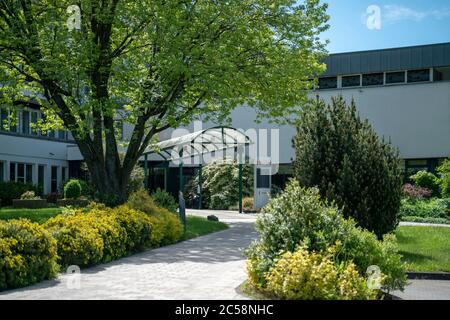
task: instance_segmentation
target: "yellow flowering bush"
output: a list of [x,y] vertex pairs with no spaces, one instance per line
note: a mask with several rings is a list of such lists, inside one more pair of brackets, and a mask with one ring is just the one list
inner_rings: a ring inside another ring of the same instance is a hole
[[146,190],[141,189],[130,195],[127,205],[131,208],[141,211],[147,214],[153,226],[153,233],[151,239],[152,247],[171,244],[179,241],[183,233],[183,227],[176,214],[172,213],[168,209],[162,208],[156,206],[152,197],[148,194]]
[[282,255],[280,259],[267,277],[267,286],[266,290],[270,293],[282,299],[297,300],[360,300],[375,299],[377,295],[376,290],[367,289],[366,280],[357,273],[356,266],[351,262],[337,264],[335,260],[336,254],[336,246],[333,246],[322,252],[308,252],[307,248],[303,246],[298,249],[294,253],[288,252]]
[[64,268],[71,265],[76,265],[80,267],[84,267],[96,264],[102,261],[104,246],[104,242],[97,228],[97,218],[93,215],[77,210],[71,213],[65,213],[49,219],[44,225],[45,227],[57,241],[58,259],[59,264]]
[[55,277],[58,271],[57,258],[57,247],[56,242],[44,228],[27,220],[24,219],[20,220],[0,221],[0,290],[25,286],[47,279]]

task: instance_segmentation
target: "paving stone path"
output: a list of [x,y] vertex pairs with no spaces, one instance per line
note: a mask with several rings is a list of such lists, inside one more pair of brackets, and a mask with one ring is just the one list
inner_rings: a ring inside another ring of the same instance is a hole
[[[67,285],[74,276],[62,275],[54,280],[46,281],[24,288],[0,293],[0,299],[162,299],[246,299],[235,290],[246,279],[245,268],[245,261],[242,251],[258,236],[254,230],[254,217],[228,213],[215,213],[231,226],[228,230],[223,231],[169,246],[152,250],[81,271],[80,289],[70,289]],[[200,212],[187,212],[191,214],[204,215]]]

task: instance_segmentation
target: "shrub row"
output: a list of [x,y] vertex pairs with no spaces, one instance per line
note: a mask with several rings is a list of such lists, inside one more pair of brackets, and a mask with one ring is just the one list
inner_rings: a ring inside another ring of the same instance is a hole
[[40,194],[39,188],[31,184],[25,183],[13,182],[0,182],[0,194],[1,206],[12,206],[12,200],[16,199],[20,199],[23,194],[28,191],[32,191],[36,194]]
[[439,199],[435,198],[431,199],[417,199],[405,198],[407,199],[402,199],[400,211],[401,220],[405,221],[405,217],[418,217],[426,219],[430,218],[435,219],[450,219],[450,199]]
[[58,273],[57,256],[57,245],[56,241],[43,227],[28,220],[22,219],[23,220],[0,221],[0,290],[24,286],[47,279],[53,278]]
[[130,203],[114,208],[109,208],[103,205],[92,203],[87,209],[70,209],[40,225],[25,220],[0,221],[0,290],[24,286],[54,277],[57,273],[59,266],[64,269],[71,265],[86,267],[100,263],[104,263],[148,248],[152,248],[170,244],[179,241],[183,232],[183,228],[177,216],[166,209],[155,206],[150,196],[145,191],[131,196]]
[[[246,253],[248,258],[247,268],[251,284],[257,288],[263,290],[280,297],[288,297],[290,289],[283,294],[276,290],[268,283],[278,260],[287,252],[294,253],[303,246],[311,254],[325,252],[340,242],[339,249],[334,259],[337,269],[341,264],[350,268],[351,261],[359,275],[364,277],[369,266],[377,265],[382,273],[384,290],[402,289],[406,283],[405,267],[398,252],[395,237],[387,234],[382,241],[377,240],[374,234],[357,226],[353,219],[345,220],[337,208],[321,200],[319,192],[316,188],[308,189],[300,187],[298,181],[291,181],[285,192],[280,196],[271,200],[257,220],[256,227],[260,235],[260,239],[252,244]],[[311,277],[307,285],[320,287],[320,277]],[[300,282],[295,289],[299,292],[303,290],[309,290]],[[295,268],[296,259],[287,259],[293,263],[288,268]],[[322,299],[329,299],[328,294],[315,298]],[[364,296],[372,297],[366,294],[362,291],[357,291]],[[288,281],[289,271],[283,280]],[[355,285],[360,282],[355,277]]]

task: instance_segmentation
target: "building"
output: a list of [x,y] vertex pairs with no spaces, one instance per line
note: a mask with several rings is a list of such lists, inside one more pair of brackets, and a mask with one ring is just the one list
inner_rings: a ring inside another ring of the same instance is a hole
[[[355,99],[361,116],[368,119],[379,135],[390,139],[393,144],[399,148],[404,164],[405,173],[410,174],[421,169],[434,170],[441,161],[450,156],[450,43],[337,54],[330,55],[326,60],[327,70],[319,80],[319,88],[311,93],[311,97],[317,96],[330,102],[331,97],[341,94],[347,100]],[[67,178],[80,176],[80,165],[82,158],[69,133],[63,130],[45,133],[34,130],[32,125],[43,115],[34,107],[30,105],[19,109],[17,123],[11,125],[9,131],[0,130],[0,180],[26,181],[41,185],[45,193],[56,192]],[[279,169],[269,183],[283,187],[287,178],[292,174],[292,161],[294,154],[291,141],[296,132],[294,127],[286,125],[280,126],[269,122],[255,123],[256,115],[253,110],[245,107],[239,107],[232,112],[232,127],[245,130],[254,129],[259,130],[270,141],[271,129],[277,129],[279,140],[277,151]],[[178,170],[155,160],[149,163],[151,175],[150,184],[152,188],[161,187],[176,193],[177,181]],[[10,110],[2,107],[0,115],[3,124],[8,125]],[[187,179],[195,173],[195,167],[186,167],[184,174]],[[160,135],[161,140],[169,139],[175,130],[168,130]],[[272,153],[263,151],[262,155],[273,159]],[[124,137],[126,138],[130,128],[124,125]],[[213,123],[204,123],[204,128],[218,125]],[[195,129],[193,124],[187,128],[191,132]]]

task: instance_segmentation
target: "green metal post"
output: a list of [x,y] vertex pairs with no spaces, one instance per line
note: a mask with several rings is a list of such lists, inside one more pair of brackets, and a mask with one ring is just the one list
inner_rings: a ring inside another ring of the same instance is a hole
[[200,164],[199,169],[199,200],[198,209],[202,209],[202,164]]
[[183,181],[183,163],[181,160],[179,167],[179,191],[182,192],[183,192],[183,186],[184,188]]
[[149,180],[148,171],[148,156],[149,155],[145,154],[145,158],[144,162],[145,160],[144,167],[144,177],[145,175],[144,184],[145,188],[148,189],[149,183],[148,185]]
[[239,213],[243,213],[243,164],[239,164]]

